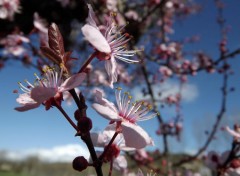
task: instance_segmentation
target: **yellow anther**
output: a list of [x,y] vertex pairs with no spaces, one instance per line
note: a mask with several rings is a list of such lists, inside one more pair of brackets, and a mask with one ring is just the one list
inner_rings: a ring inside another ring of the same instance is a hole
[[157,116],[160,117],[160,112],[157,112]]
[[110,15],[114,17],[118,16],[117,15],[117,13],[115,12],[111,12]]
[[147,108],[150,110],[153,108],[152,105],[148,105]]
[[64,64],[62,63],[60,63],[60,68],[65,68]]
[[18,82],[18,84],[21,84],[21,82]]
[[127,97],[130,99],[132,99],[132,96],[130,95]]
[[131,93],[127,92],[124,92],[124,94],[129,95]]
[[25,82],[27,82],[26,78],[24,81]]
[[118,90],[122,90],[122,88],[120,87],[115,88]]

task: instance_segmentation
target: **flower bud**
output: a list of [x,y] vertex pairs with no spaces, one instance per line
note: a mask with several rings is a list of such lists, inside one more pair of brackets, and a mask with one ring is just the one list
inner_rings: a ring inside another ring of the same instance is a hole
[[78,120],[78,124],[77,125],[81,133],[85,133],[89,132],[92,128],[92,122],[90,118],[86,117],[82,117]]
[[77,121],[81,118],[79,109],[77,109],[74,113],[75,120]]
[[73,160],[72,165],[73,169],[74,169],[80,172],[84,170],[88,167],[88,162],[83,156],[79,156],[77,157]]

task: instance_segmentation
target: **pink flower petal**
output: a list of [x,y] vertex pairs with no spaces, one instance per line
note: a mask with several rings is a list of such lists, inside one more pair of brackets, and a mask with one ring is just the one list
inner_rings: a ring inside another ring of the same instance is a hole
[[106,106],[113,110],[113,111],[117,112],[117,110],[114,104],[114,103],[111,102],[104,98],[103,99],[103,95],[101,91],[96,90],[95,95],[97,102],[98,103],[104,106]]
[[96,111],[102,116],[108,120],[115,121],[121,121],[121,119],[116,112],[115,112],[111,109],[109,107],[105,106],[95,103],[92,106],[92,108]]
[[80,85],[84,80],[86,76],[86,73],[80,73],[73,75],[69,78],[65,80],[63,84],[59,87],[59,91],[61,92],[65,91],[70,90]]
[[20,107],[13,108],[16,110],[20,112],[28,111],[28,110],[36,108],[40,106],[40,104],[35,102],[36,103],[28,103]]
[[146,147],[148,145],[153,145],[153,141],[152,140],[146,132],[146,131],[139,126],[131,123],[129,122],[122,122],[122,132],[125,140],[126,146],[131,147],[138,149],[140,149]]
[[38,86],[38,87],[33,88],[31,92],[31,98],[37,102],[40,103],[42,103],[52,97],[54,97],[55,93],[56,95],[56,90],[54,88],[50,88]]
[[83,26],[82,29],[81,28],[83,34],[88,42],[90,42],[98,51],[106,53],[110,53],[111,51],[111,49],[107,41],[100,31],[95,27],[92,26],[88,24],[87,24]]

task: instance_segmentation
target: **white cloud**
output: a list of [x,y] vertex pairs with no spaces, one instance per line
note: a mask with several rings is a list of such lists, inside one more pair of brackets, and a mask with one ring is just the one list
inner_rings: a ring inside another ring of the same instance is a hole
[[[153,85],[153,91],[156,98],[157,96],[159,100],[162,100],[168,96],[177,94],[178,93],[179,93],[180,88],[178,83],[177,82],[169,81],[164,81],[166,82],[157,85]],[[196,85],[188,83],[186,83],[182,86],[181,90],[182,96],[182,100],[185,102],[190,102],[195,100],[198,96],[198,89]],[[134,97],[136,97],[136,99],[142,98],[147,99],[151,97],[147,96],[143,97],[142,95],[141,88],[137,88],[130,92],[132,92],[134,93]],[[159,93],[161,93],[161,97],[159,97]]]
[[38,157],[41,161],[50,162],[72,162],[75,157],[80,156],[84,156],[87,160],[89,157],[89,153],[87,148],[82,146],[83,145],[75,144],[67,144],[69,145],[58,146],[48,149],[47,148],[35,149],[29,149],[18,151],[7,151],[5,155],[5,156],[7,159],[16,161],[17,160],[22,160],[28,158],[26,157],[34,156]]

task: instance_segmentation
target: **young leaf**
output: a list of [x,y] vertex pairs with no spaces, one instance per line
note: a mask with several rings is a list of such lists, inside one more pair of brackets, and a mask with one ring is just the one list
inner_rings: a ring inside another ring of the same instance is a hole
[[59,65],[61,62],[62,58],[50,48],[45,46],[40,47],[41,50],[45,57],[46,56],[48,58],[54,63]]
[[61,59],[62,60],[64,56],[65,51],[64,48],[63,39],[59,29],[55,23],[53,23],[49,28],[48,32],[49,42],[49,46]]

